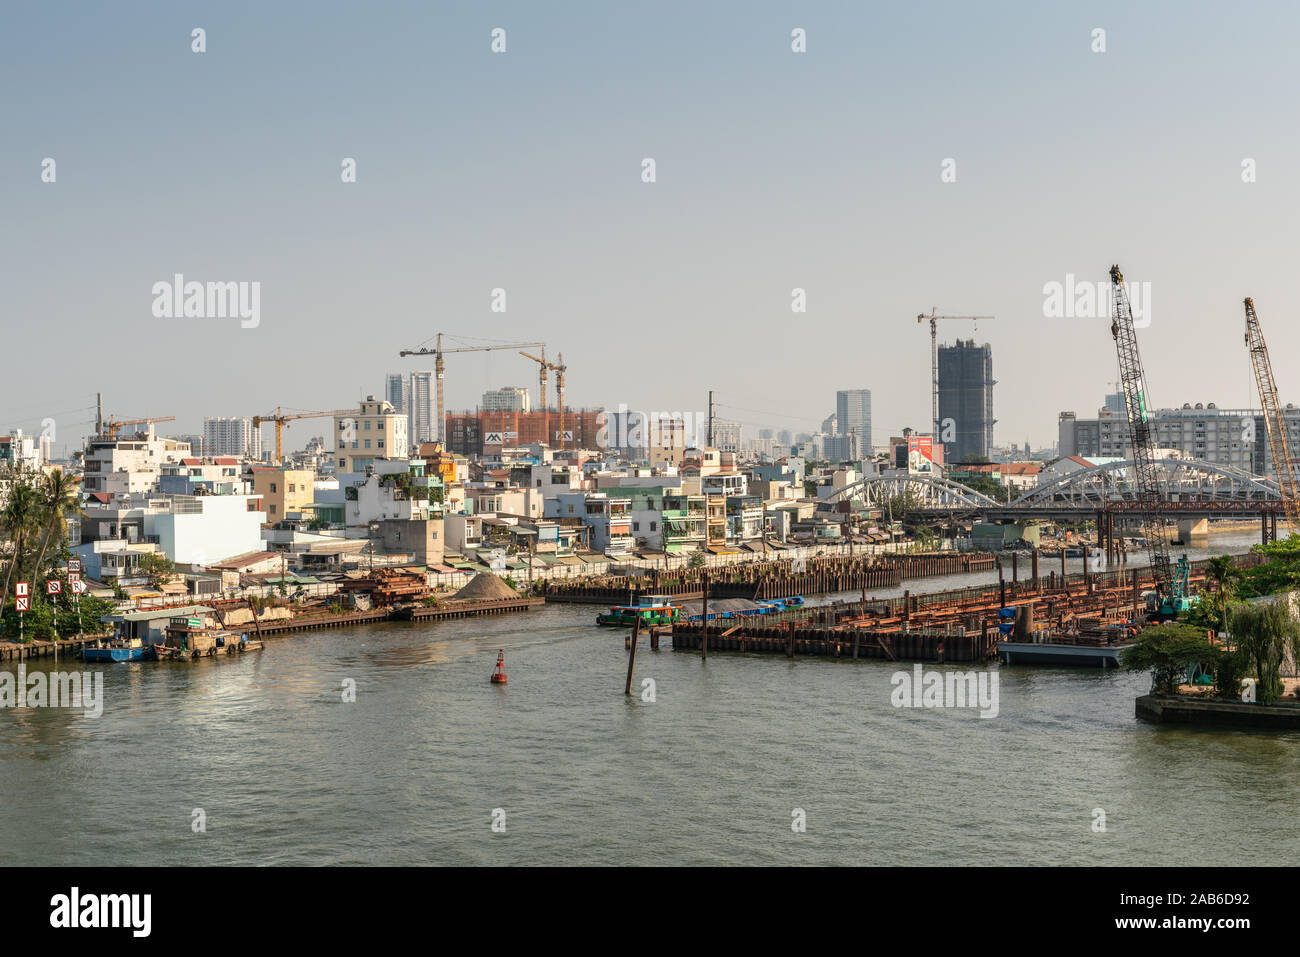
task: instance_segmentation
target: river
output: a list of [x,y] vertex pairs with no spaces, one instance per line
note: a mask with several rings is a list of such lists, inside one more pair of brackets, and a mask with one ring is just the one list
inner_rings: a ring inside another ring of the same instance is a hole
[[[1300,783],[1300,734],[1175,729],[1135,721],[1132,704],[1149,680],[1139,674],[990,666],[999,678],[998,714],[984,719],[976,709],[895,708],[891,676],[912,665],[729,654],[710,656],[640,647],[635,677],[654,679],[654,701],[622,695],[627,662],[621,631],[594,627],[595,606],[556,605],[525,614],[424,624],[390,623],[271,639],[263,652],[188,665],[139,663],[103,667],[105,706],[100,718],[65,709],[3,709],[0,719],[0,862],[11,865],[273,864],[1242,864],[1244,848],[1267,848],[1267,861],[1290,862],[1300,850],[1294,793]],[[907,583],[927,591],[987,579],[987,575]],[[504,649],[509,684],[488,684],[498,649]],[[1223,536],[1213,550],[1241,550],[1235,536]],[[493,831],[495,809],[504,812],[504,831]],[[344,701],[345,682],[355,682],[355,702]],[[791,829],[801,809],[807,831]]]

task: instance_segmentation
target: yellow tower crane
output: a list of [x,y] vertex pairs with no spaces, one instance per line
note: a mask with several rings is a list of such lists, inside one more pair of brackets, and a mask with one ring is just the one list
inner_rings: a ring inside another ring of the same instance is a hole
[[276,407],[275,412],[253,417],[252,421],[254,428],[258,428],[265,422],[275,422],[275,461],[277,465],[283,465],[282,444],[282,429],[287,428],[287,423],[298,419],[320,417],[329,417],[355,414],[355,410],[343,410],[291,413],[283,414],[280,407]]
[[123,427],[175,420],[175,416],[162,416],[121,420],[117,420],[111,417],[103,423],[103,430],[106,437],[110,440],[115,440]]
[[543,410],[546,414],[546,435],[550,438],[549,419],[549,410],[546,406],[546,386],[547,370],[556,372],[556,384],[559,426],[558,431],[559,448],[563,450],[565,441],[565,372],[567,368],[563,360],[563,353],[558,354],[559,363],[547,362],[543,346],[541,357],[523,351],[519,353],[539,364],[540,396]]
[[400,351],[399,355],[403,357],[414,355],[435,355],[436,402],[437,430],[436,440],[442,443],[444,449],[448,448],[445,433],[444,378],[445,371],[444,353],[481,352],[509,349],[544,348],[544,342],[495,343],[479,346],[444,348],[442,342],[444,333],[437,333],[435,347],[431,349],[424,347]]

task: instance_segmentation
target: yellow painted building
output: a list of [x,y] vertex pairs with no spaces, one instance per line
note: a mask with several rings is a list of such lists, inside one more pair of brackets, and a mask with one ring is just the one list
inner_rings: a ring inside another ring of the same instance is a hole
[[268,524],[275,524],[285,519],[289,513],[299,512],[314,502],[314,473],[309,470],[284,469],[268,467],[253,467],[252,472],[253,494],[261,496]]
[[336,470],[340,472],[362,472],[376,459],[403,459],[409,457],[408,418],[405,413],[397,413],[389,402],[368,396],[360,405],[357,413],[344,416],[336,416],[334,420],[334,446]]

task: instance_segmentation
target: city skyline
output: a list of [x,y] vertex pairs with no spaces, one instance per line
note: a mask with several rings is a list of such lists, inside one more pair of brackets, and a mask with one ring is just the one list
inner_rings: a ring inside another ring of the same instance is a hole
[[[1247,27],[1214,8],[1100,6],[1083,13],[1012,6],[869,11],[846,4],[796,12],[777,4],[693,11],[691,25],[609,9],[560,18],[519,3],[474,10],[380,9],[360,23],[330,5],[173,11],[162,5],[125,33],[111,11],[22,8],[0,38],[5,87],[42,92],[12,101],[4,154],[11,328],[57,329],[65,341],[90,342],[107,331],[126,337],[150,376],[111,376],[89,349],[62,356],[58,384],[36,362],[14,363],[0,388],[5,424],[29,430],[98,390],[116,415],[175,415],[177,432],[198,432],[203,415],[250,416],[280,406],[328,410],[376,393],[388,371],[409,372],[396,355],[437,333],[543,341],[567,357],[572,407],[700,408],[713,388],[725,414],[810,430],[826,415],[822,400],[797,384],[807,374],[853,382],[870,365],[878,433],[927,428],[928,342],[914,315],[930,308],[995,315],[981,330],[1003,369],[997,441],[1051,442],[1059,410],[1088,411],[1116,369],[1106,318],[1049,318],[1047,286],[1102,281],[1113,261],[1150,288],[1151,323],[1140,331],[1154,405],[1254,405],[1248,358],[1240,344],[1242,297],[1253,294],[1276,355],[1300,348],[1286,237],[1300,188],[1285,172],[1300,143],[1292,126],[1263,121],[1290,104],[1272,75],[1300,21],[1295,9],[1258,9]],[[262,283],[256,326],[235,321],[157,318],[152,288],[178,274],[203,282]],[[533,379],[525,358],[492,354],[448,359],[447,408],[472,408],[484,390]],[[1141,144],[1120,163],[1096,160],[1122,116]],[[729,356],[708,379],[672,361],[686,342],[693,353]],[[605,341],[636,329],[637,350],[609,363]],[[199,358],[216,387],[200,396],[185,388]],[[164,116],[194,116],[183,135],[158,135]],[[203,20],[207,51],[192,53],[189,32]],[[507,29],[507,52],[492,54],[489,32]],[[312,64],[349,63],[326,82]],[[932,66],[899,87],[919,54]],[[791,51],[793,28],[807,31],[806,53]],[[641,181],[644,158],[656,159],[656,182]],[[1284,400],[1300,388],[1279,365]],[[341,182],[340,163],[355,161],[356,183]],[[57,161],[56,181],[42,182],[43,160]],[[1107,30],[1106,52],[1093,52],[1095,28]],[[232,139],[226,116],[251,118]],[[673,49],[675,70],[662,73],[662,50]],[[804,291],[806,312],[792,312],[793,291]]]

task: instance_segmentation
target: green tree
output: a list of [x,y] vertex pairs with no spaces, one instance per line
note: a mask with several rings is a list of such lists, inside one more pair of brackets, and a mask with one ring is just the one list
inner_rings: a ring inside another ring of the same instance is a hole
[[38,532],[41,512],[41,504],[38,491],[33,481],[19,469],[9,473],[9,490],[3,507],[0,511],[0,533],[9,541],[10,553],[5,569],[4,588],[0,595],[0,604],[8,600],[12,582],[19,580],[27,547]]
[[50,473],[39,490],[44,532],[33,571],[33,586],[39,593],[44,576],[43,571],[45,557],[52,541],[63,543],[67,536],[67,518],[84,513],[80,498],[77,480],[60,469]]
[[147,576],[151,587],[157,589],[171,581],[175,574],[174,563],[163,554],[154,552],[143,554],[138,565],[139,572]]
[[1213,668],[1218,664],[1219,650],[1210,644],[1204,630],[1185,624],[1166,624],[1145,628],[1132,645],[1122,650],[1120,654],[1121,665],[1128,670],[1150,671],[1152,675],[1152,694],[1175,694],[1179,685],[1186,681],[1190,669],[1196,665]]
[[1256,697],[1260,703],[1268,704],[1281,697],[1283,688],[1280,675],[1281,666],[1289,651],[1294,656],[1300,649],[1300,630],[1286,605],[1279,601],[1234,605],[1229,615],[1229,626],[1233,639],[1254,667],[1257,682]]
[[1205,624],[1217,632],[1227,630],[1229,611],[1237,596],[1241,575],[1232,556],[1223,555],[1209,559],[1206,566],[1208,575],[1216,586],[1207,602],[1204,597],[1195,607],[1204,610],[1209,620]]

